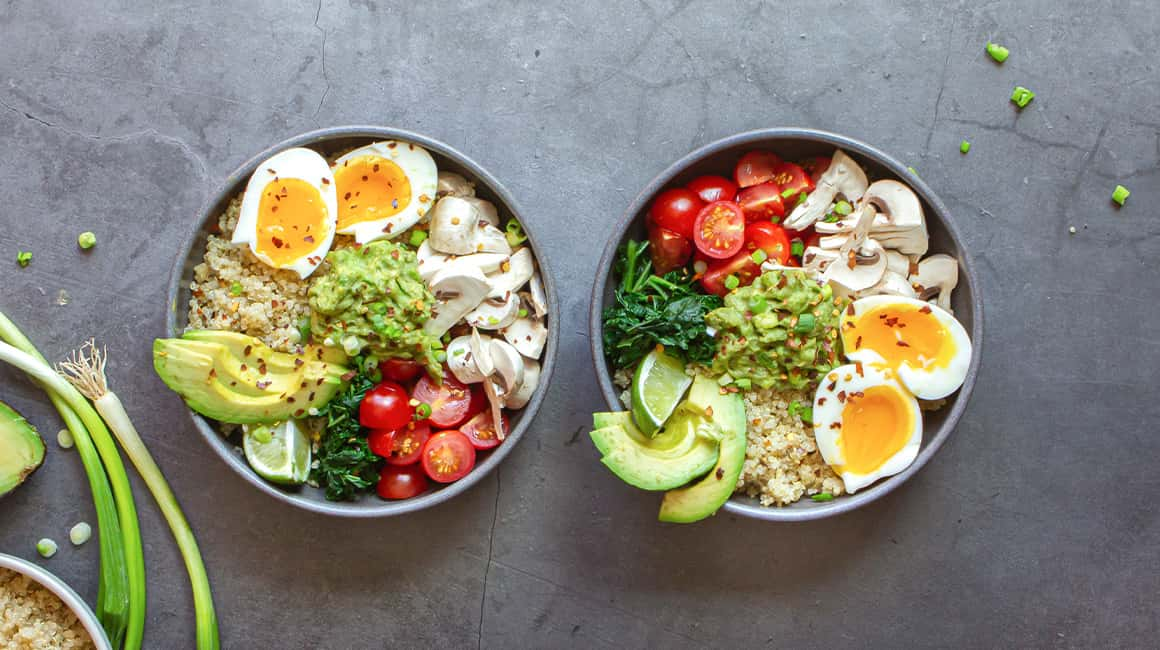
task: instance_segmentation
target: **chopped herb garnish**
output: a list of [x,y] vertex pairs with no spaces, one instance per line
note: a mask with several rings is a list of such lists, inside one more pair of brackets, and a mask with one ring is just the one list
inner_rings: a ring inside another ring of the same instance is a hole
[[416,248],[422,245],[424,241],[428,238],[428,234],[426,231],[417,229],[411,231],[410,240],[409,239],[411,245]]
[[1035,97],[1035,93],[1024,87],[1020,86],[1016,86],[1013,91],[1010,99],[1021,109],[1027,106]]
[[791,243],[791,254],[796,257],[801,257],[804,253],[804,244],[801,240],[796,240]]
[[805,201],[809,193],[803,191],[798,194],[796,204],[799,205]]
[[32,259],[32,253],[27,251],[18,251],[16,258],[17,263],[22,267],[27,267],[31,263]]
[[521,224],[516,219],[510,219],[505,226],[505,236],[509,244],[513,247],[517,246],[527,241],[527,236]]
[[799,191],[793,188],[787,188],[781,192],[781,197],[784,199],[788,199],[794,196],[797,192]]
[[524,308],[520,308],[518,312],[518,317],[521,318],[526,318],[528,315],[528,311]]
[[914,167],[910,166],[906,167],[910,173],[917,177],[919,176],[917,171]]
[[1130,195],[1130,191],[1122,185],[1117,185],[1114,190],[1112,196],[1112,200],[1119,205],[1123,206],[1126,200]]
[[752,388],[752,381],[748,378],[739,378],[734,381],[734,385],[740,390],[747,391]]
[[811,496],[811,499],[816,502],[826,502],[830,501],[834,499],[833,495],[829,493],[823,492]]
[[1006,47],[990,42],[986,43],[986,52],[990,55],[992,59],[999,63],[1003,63],[1009,56],[1009,51]]
[[840,200],[834,205],[833,212],[839,215],[845,216],[850,214],[852,211],[852,205],[848,202],[844,200]]
[[731,291],[736,289],[740,286],[740,282],[739,278],[735,275],[730,275],[725,279],[724,284],[725,288]]
[[965,154],[969,152],[971,148],[971,143],[966,140],[962,140],[959,149],[962,154]]
[[816,325],[816,317],[811,313],[807,312],[800,315],[796,324],[793,329],[795,333],[802,334],[807,334],[812,332]]
[[749,302],[749,309],[754,314],[764,313],[768,307],[768,303],[766,298],[760,294],[756,294]]
[[380,458],[370,451],[367,441],[366,432],[359,424],[359,411],[362,399],[376,382],[360,371],[353,377],[345,390],[319,411],[319,416],[326,418],[326,425],[315,456],[318,464],[311,471],[311,480],[324,489],[327,499],[336,501],[349,500],[378,481]]
[[240,282],[236,281],[231,284],[230,289],[230,294],[234,296],[241,296],[245,290],[243,286]]
[[83,232],[78,237],[78,244],[82,250],[88,250],[94,247],[96,243],[96,237],[94,233],[90,232]]
[[420,403],[415,409],[415,419],[422,420],[429,418],[432,412],[432,407],[426,403]]
[[756,264],[761,264],[768,259],[768,254],[762,249],[756,249],[751,255],[752,261]]

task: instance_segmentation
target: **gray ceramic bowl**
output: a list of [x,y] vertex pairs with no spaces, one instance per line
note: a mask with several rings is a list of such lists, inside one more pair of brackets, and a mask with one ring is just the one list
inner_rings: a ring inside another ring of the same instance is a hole
[[594,285],[590,316],[591,346],[601,391],[610,408],[617,411],[623,408],[611,379],[611,369],[604,357],[601,316],[605,305],[612,301],[615,279],[611,271],[618,249],[627,238],[640,239],[645,238],[645,217],[653,197],[663,189],[683,185],[702,174],[717,174],[732,178],[733,166],[742,154],[753,149],[769,149],[788,160],[830,154],[836,148],[841,148],[856,159],[872,179],[898,178],[914,189],[922,201],[930,234],[930,251],[950,254],[959,260],[960,274],[952,305],[956,316],[971,334],[973,357],[963,386],[941,410],[924,413],[924,439],[918,457],[906,470],[856,493],[822,503],[805,500],[783,508],[762,507],[755,499],[734,495],[724,506],[725,511],[749,517],[775,521],[800,521],[824,518],[853,510],[875,500],[892,491],[921,469],[947,440],[965,409],[976,378],[982,351],[983,309],[974,267],[946,207],[922,180],[909,173],[905,165],[871,146],[843,136],[815,130],[794,128],[772,128],[734,135],[704,146],[672,164],[644,188],[615,226],[612,236],[605,249]]
[[371,493],[353,502],[332,502],[325,499],[322,490],[310,487],[284,488],[268,483],[251,470],[235,442],[225,439],[208,420],[190,410],[195,426],[218,456],[247,481],[261,491],[277,499],[314,512],[349,517],[383,517],[421,510],[449,500],[469,489],[502,462],[525,434],[541,404],[553,371],[559,338],[557,298],[551,273],[544,263],[545,257],[534,239],[538,224],[528,219],[502,184],[477,163],[448,145],[424,136],[399,129],[370,126],[350,126],[323,129],[289,138],[256,155],[229,175],[199,213],[197,227],[185,240],[177,255],[169,286],[166,336],[179,336],[186,326],[193,267],[200,262],[211,227],[232,197],[243,190],[250,176],[260,163],[278,151],[297,146],[314,148],[327,153],[386,139],[396,139],[415,143],[427,149],[435,159],[439,169],[458,172],[476,183],[477,195],[496,204],[501,213],[516,217],[525,228],[542,276],[549,305],[549,338],[542,360],[541,384],[526,407],[511,417],[512,432],[504,443],[490,452],[481,452],[472,473],[457,482],[441,486],[436,484],[425,494],[404,501],[384,501]]
[[11,555],[0,553],[0,568],[6,568],[23,575],[38,583],[56,595],[76,616],[93,641],[98,650],[111,650],[111,644],[103,628],[92,610],[82,598],[69,586],[53,574],[33,563]]

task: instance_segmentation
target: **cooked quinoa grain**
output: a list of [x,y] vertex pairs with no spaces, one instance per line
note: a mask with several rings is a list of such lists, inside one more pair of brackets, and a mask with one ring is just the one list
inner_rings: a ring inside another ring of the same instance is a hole
[[748,425],[746,458],[736,491],[758,499],[762,505],[788,505],[804,497],[824,492],[837,496],[845,493],[843,482],[824,461],[818,451],[812,429],[798,417],[789,415],[789,406],[794,401],[809,405],[812,401],[806,391],[780,391],[769,389],[748,391],[744,396]]
[[0,568],[0,650],[38,650],[43,649],[64,650],[96,648],[94,644],[74,613],[54,594],[29,578],[4,568]]

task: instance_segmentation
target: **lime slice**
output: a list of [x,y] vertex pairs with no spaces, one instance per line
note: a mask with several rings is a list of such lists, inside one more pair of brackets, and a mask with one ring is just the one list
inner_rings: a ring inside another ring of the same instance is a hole
[[644,433],[650,436],[654,435],[671,415],[692,383],[692,378],[685,373],[685,366],[679,359],[666,354],[658,348],[649,353],[641,362],[634,375],[631,395],[633,419],[639,429]]
[[291,420],[277,425],[248,425],[244,427],[243,440],[243,448],[247,460],[256,473],[268,481],[282,485],[299,485],[305,482],[309,472],[311,460],[311,443],[306,433],[299,428],[295,421]]

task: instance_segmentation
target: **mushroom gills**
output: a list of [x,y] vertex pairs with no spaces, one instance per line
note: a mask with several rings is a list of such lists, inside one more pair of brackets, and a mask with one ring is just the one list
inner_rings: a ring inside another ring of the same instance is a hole
[[814,189],[801,204],[797,205],[784,222],[784,226],[792,230],[803,230],[820,219],[837,196],[841,195],[851,203],[857,203],[868,188],[868,180],[865,173],[857,163],[839,148],[833,154],[830,165],[818,180]]
[[475,328],[487,330],[498,330],[509,326],[516,321],[520,307],[520,301],[518,295],[509,291],[506,295],[496,297],[488,296],[473,310],[465,315],[465,319],[468,324]]
[[424,330],[433,336],[440,337],[468,313],[475,309],[486,298],[489,288],[485,276],[478,269],[464,266],[446,268],[436,273],[431,279],[430,287],[436,299],[432,316],[424,325]]

